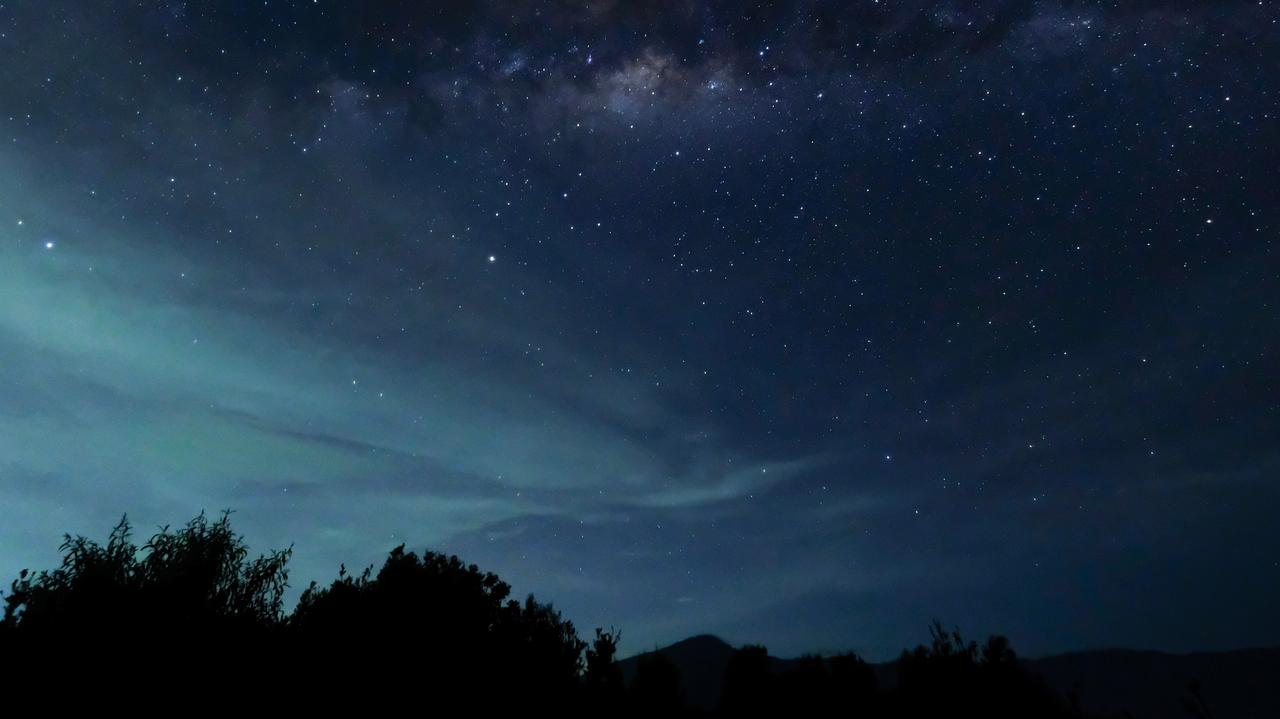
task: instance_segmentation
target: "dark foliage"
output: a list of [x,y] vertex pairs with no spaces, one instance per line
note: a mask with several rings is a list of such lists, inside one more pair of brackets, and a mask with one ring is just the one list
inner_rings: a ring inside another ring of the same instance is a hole
[[23,572],[6,597],[0,632],[0,682],[30,698],[58,688],[76,687],[70,698],[129,695],[135,701],[157,705],[180,696],[228,696],[248,692],[265,702],[315,708],[340,706],[389,707],[412,701],[420,689],[431,688],[434,708],[484,706],[484,712],[553,705],[581,708],[584,644],[573,626],[549,605],[509,599],[510,587],[494,575],[441,554],[392,551],[377,574],[350,575],[343,568],[331,586],[309,586],[291,616],[281,612],[289,550],[251,559],[226,514],[212,523],[202,515],[178,530],[162,529],[140,548],[131,542],[129,522],[121,520],[104,546],[82,537],[65,537],[61,567],[51,571]]
[[643,716],[670,716],[680,712],[684,704],[683,690],[679,670],[661,653],[651,653],[641,658],[637,666],[637,671],[630,688],[630,705],[634,713]]
[[250,560],[242,539],[231,530],[229,513],[210,523],[203,513],[177,532],[163,527],[140,549],[131,542],[131,529],[126,517],[112,530],[104,546],[83,537],[66,536],[61,547],[63,561],[59,569],[32,574],[24,570],[12,584],[1,625],[8,632],[55,635],[153,636],[179,628],[187,637],[267,629],[280,623],[290,550],[279,551]]
[[617,661],[617,645],[620,640],[620,633],[616,630],[606,632],[598,627],[595,631],[595,640],[586,650],[585,670],[583,679],[587,705],[599,713],[605,714],[614,713],[623,706],[625,689],[624,679]]
[[[479,691],[487,687],[502,687],[508,694],[494,699],[542,706],[575,695],[582,668],[582,654],[587,645],[577,638],[575,628],[549,605],[537,603],[531,595],[523,603],[509,599],[510,587],[495,575],[461,562],[458,558],[426,551],[421,557],[400,547],[394,548],[376,577],[368,571],[355,578],[343,571],[329,587],[309,586],[287,624],[288,637],[309,650],[300,661],[311,664],[311,673],[340,683],[355,676],[363,683],[377,681],[429,682],[438,686]],[[335,652],[342,657],[361,657],[356,665],[308,660]]]
[[1015,654],[1004,637],[992,636],[980,650],[976,643],[965,641],[958,631],[947,632],[936,621],[931,628],[932,641],[930,647],[920,646],[910,651],[904,651],[898,661],[899,685],[895,703],[911,715],[931,715],[963,707],[966,715],[981,717],[1056,717],[1077,716],[1077,712],[1020,667]]
[[856,654],[847,653],[832,657],[828,663],[831,681],[827,696],[832,705],[846,713],[856,713],[856,708],[862,708],[864,712],[875,707],[878,703],[876,675],[871,666]]
[[[379,570],[352,575],[343,567],[329,586],[309,585],[291,615],[282,611],[290,549],[250,558],[242,539],[231,530],[229,513],[212,522],[202,514],[180,529],[162,528],[140,547],[131,543],[129,522],[122,519],[102,545],[82,537],[65,537],[61,567],[50,571],[22,572],[5,597],[0,630],[0,679],[9,695],[51,706],[99,703],[110,697],[136,709],[194,700],[241,702],[252,695],[255,707],[375,711],[409,706],[436,713],[542,713],[600,716],[676,716],[688,714],[680,669],[661,652],[641,656],[629,688],[616,661],[619,632],[597,629],[591,645],[549,604],[511,599],[511,588],[499,578],[453,556],[392,550]],[[1074,711],[1021,669],[1006,639],[993,637],[981,647],[934,623],[931,644],[904,652],[897,663],[898,686],[880,690],[873,668],[855,655],[801,657],[780,669],[763,646],[745,646],[727,657],[719,712],[725,716],[786,716],[907,717],[952,715],[990,718],[1078,716]],[[1209,714],[1196,692],[1186,705],[1202,716]]]
[[767,712],[772,709],[774,697],[773,675],[770,670],[768,653],[765,647],[760,645],[747,645],[736,651],[730,659],[725,675],[721,704],[722,711],[728,716],[751,716],[763,710]]

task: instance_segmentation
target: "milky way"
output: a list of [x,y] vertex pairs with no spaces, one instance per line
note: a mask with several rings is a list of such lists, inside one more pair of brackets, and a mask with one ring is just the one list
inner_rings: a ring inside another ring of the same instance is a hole
[[1179,650],[1280,643],[1280,263],[1280,23],[1270,2],[540,2],[267,2],[0,2],[0,579],[55,562],[63,531],[102,537],[125,511],[141,532],[227,507],[255,549],[294,545],[293,587],[373,562],[397,543],[454,551],[559,607],[581,627],[617,626],[629,651],[708,631],[784,653],[851,648],[879,659],[924,638],[934,617],[974,635],[1000,630],[1027,654],[1116,645]]

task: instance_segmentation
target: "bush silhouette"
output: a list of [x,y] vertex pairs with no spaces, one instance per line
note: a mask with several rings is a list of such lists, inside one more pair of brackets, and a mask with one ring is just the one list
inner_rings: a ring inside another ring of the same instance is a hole
[[638,716],[670,716],[678,714],[682,711],[684,700],[679,669],[661,652],[651,652],[640,657],[637,663],[636,673],[630,688],[630,704],[633,712]]
[[821,656],[807,655],[796,660],[790,670],[776,678],[776,691],[779,698],[785,699],[789,708],[803,715],[811,715],[827,710],[835,705],[836,701],[834,680],[827,663]]
[[[338,682],[354,680],[363,685],[390,682],[419,682],[463,692],[480,692],[486,687],[503,687],[504,694],[490,698],[490,706],[541,706],[578,695],[585,643],[578,639],[574,626],[550,606],[528,597],[523,603],[509,599],[510,587],[496,576],[453,557],[427,551],[419,556],[401,546],[392,550],[379,572],[371,578],[371,569],[354,578],[342,568],[339,578],[326,588],[312,584],[303,594],[287,625],[290,637],[307,650],[294,661],[309,674]],[[355,666],[332,658],[360,657]]]
[[773,676],[770,670],[767,649],[761,645],[746,645],[733,653],[726,668],[721,704],[722,711],[728,716],[754,716],[773,707]]
[[1075,711],[1020,667],[1007,639],[1000,636],[992,636],[980,650],[975,642],[964,640],[958,630],[946,631],[937,621],[930,628],[932,644],[903,652],[897,663],[899,679],[898,704],[911,713],[930,714],[963,709],[966,716],[985,717],[1057,717],[1074,715]]
[[[509,598],[511,588],[497,577],[449,555],[392,550],[379,572],[351,576],[344,567],[329,587],[309,586],[292,615],[282,613],[290,549],[250,559],[242,538],[231,530],[229,512],[213,522],[202,514],[179,530],[162,529],[140,548],[131,542],[128,519],[122,519],[103,546],[83,537],[65,537],[61,567],[50,571],[22,572],[5,598],[0,633],[1,681],[29,690],[71,680],[87,694],[128,690],[151,702],[201,692],[226,692],[233,685],[282,700],[289,694],[326,707],[343,699],[309,694],[319,688],[346,687],[346,701],[389,707],[410,697],[408,689],[433,688],[430,705],[438,710],[479,704],[490,710],[581,703],[584,642],[554,608],[529,597],[522,603]],[[136,693],[140,681],[149,689]]]
[[598,713],[616,713],[623,705],[625,698],[625,684],[616,656],[620,633],[616,630],[606,632],[598,627],[595,631],[595,638],[590,647],[586,649],[584,677],[584,688],[586,692],[586,701],[591,710]]
[[855,709],[870,711],[877,703],[877,680],[872,666],[852,652],[833,656],[829,661],[831,688],[828,696],[833,707],[843,714],[856,713]]
[[8,633],[30,633],[91,635],[126,634],[133,638],[201,634],[216,632],[261,630],[276,626],[282,620],[282,598],[287,585],[287,564],[291,550],[276,551],[247,562],[248,552],[241,537],[231,531],[229,511],[211,523],[203,513],[175,532],[164,526],[140,549],[131,542],[128,518],[121,518],[104,546],[83,537],[64,536],[62,565],[57,569],[32,574],[24,570],[6,598],[2,625]]

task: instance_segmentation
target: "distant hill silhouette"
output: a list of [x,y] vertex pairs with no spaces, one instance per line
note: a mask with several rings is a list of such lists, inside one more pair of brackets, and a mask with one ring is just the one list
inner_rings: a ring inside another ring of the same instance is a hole
[[[1126,650],[1085,651],[1018,661],[1029,673],[1041,677],[1047,686],[1061,696],[1077,696],[1082,710],[1098,716],[1131,716],[1137,719],[1195,716],[1182,705],[1193,682],[1198,682],[1202,696],[1214,719],[1256,719],[1280,717],[1280,648],[1180,654]],[[725,673],[735,648],[714,635],[699,635],[661,648],[622,659],[618,663],[627,684],[631,682],[641,658],[654,652],[663,654],[679,669],[684,681],[684,694],[688,706],[710,711],[718,707]],[[897,661],[870,664],[880,688],[891,689],[898,685]],[[769,662],[776,675],[793,670],[800,660],[769,656]]]

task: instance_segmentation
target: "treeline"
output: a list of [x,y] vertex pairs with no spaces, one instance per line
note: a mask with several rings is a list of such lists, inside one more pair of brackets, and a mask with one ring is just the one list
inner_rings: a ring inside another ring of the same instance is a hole
[[[0,688],[10,705],[37,704],[52,710],[91,705],[125,711],[148,707],[183,713],[277,710],[389,712],[438,715],[546,712],[576,716],[681,716],[702,712],[686,706],[680,673],[661,653],[641,656],[632,682],[625,682],[616,658],[617,632],[596,629],[589,642],[550,604],[512,598],[509,584],[453,556],[394,548],[380,569],[353,575],[343,567],[329,585],[310,584],[291,613],[283,607],[291,549],[252,557],[225,512],[217,521],[201,515],[181,528],[162,528],[139,548],[125,519],[114,528],[105,544],[66,535],[58,569],[21,573],[3,597],[4,615],[0,625]],[[1078,712],[1021,670],[1009,645],[997,636],[981,647],[935,625],[932,644],[904,652],[897,664],[898,685],[881,689],[870,666],[854,655],[804,659],[775,675],[764,647],[744,647],[733,654],[725,672],[719,714],[726,716],[816,716],[900,717],[917,716],[1035,717],[1079,716]]]
[[[890,686],[881,686],[877,670],[855,654],[849,653],[829,657],[809,656],[786,662],[771,658],[763,645],[748,645],[732,651],[726,664],[716,710],[724,716],[809,716],[888,717],[958,716],[989,717],[1084,717],[1078,707],[1054,694],[1037,678],[1024,671],[1004,637],[992,637],[982,646],[964,640],[957,631],[948,632],[935,622],[930,645],[903,652],[894,664]],[[656,651],[637,657],[634,675],[622,705],[653,716],[691,714],[677,665],[663,653]]]

